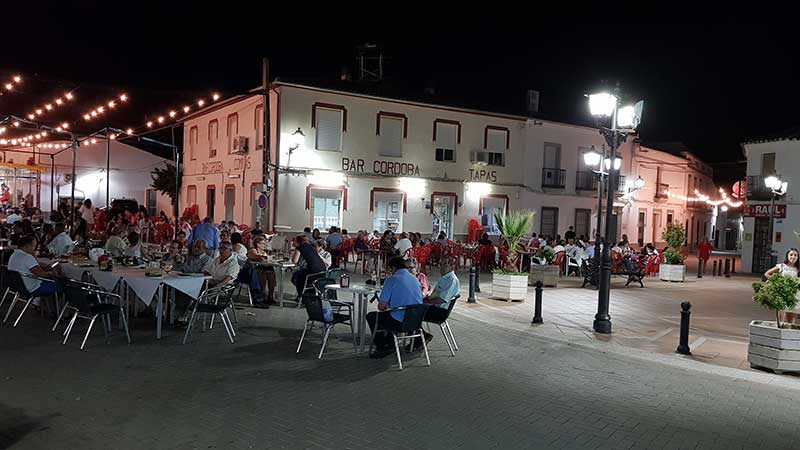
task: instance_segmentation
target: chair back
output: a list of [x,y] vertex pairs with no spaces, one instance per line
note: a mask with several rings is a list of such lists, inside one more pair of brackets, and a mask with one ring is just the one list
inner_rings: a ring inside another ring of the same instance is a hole
[[227,283],[206,289],[198,300],[198,303],[216,304],[225,306],[225,307],[229,306],[232,301],[234,290],[235,292],[236,286],[232,283]]
[[430,305],[426,304],[418,304],[407,306],[404,311],[404,316],[400,331],[406,333],[412,333],[418,331],[421,327],[424,318]]
[[325,277],[313,281],[314,288],[318,295],[324,298],[329,299],[336,299],[336,291],[332,289],[328,290],[325,286],[338,283],[337,279]]
[[21,273],[10,269],[8,269],[8,283],[11,289],[16,292],[23,296],[29,296],[30,293],[24,283]]
[[561,251],[557,253],[556,254],[553,261],[550,265],[557,266],[562,266],[565,255],[565,252]]
[[67,279],[64,286],[65,292],[65,298],[67,298],[70,305],[76,307],[82,313],[91,314],[93,305],[94,306],[99,303],[99,299],[97,295],[87,289],[87,285],[79,281],[71,279]]
[[305,306],[308,317],[308,320],[325,323],[327,323],[324,316],[323,303],[324,300],[318,295],[313,295],[307,294],[303,296],[303,303]]
[[457,294],[450,302],[448,307],[446,315],[445,320],[448,318],[454,307],[457,301],[460,297],[460,294]]

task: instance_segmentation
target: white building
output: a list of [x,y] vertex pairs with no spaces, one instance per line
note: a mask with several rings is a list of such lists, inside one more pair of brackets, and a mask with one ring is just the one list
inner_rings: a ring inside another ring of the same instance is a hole
[[[106,193],[108,188],[109,198],[132,198],[148,208],[151,213],[162,211],[172,216],[172,208],[169,197],[163,195],[152,188],[151,171],[157,167],[165,167],[169,161],[133,146],[114,140],[110,142],[110,177],[106,172],[106,148],[105,141],[95,140],[87,140],[79,146],[75,163],[76,170],[75,193],[76,200],[91,199],[96,207],[104,207],[106,203]],[[4,162],[23,164],[33,163],[43,169],[40,173],[38,179],[17,185],[18,194],[26,196],[30,193],[34,204],[39,206],[43,211],[51,211],[51,191],[53,208],[57,207],[58,199],[70,198],[72,193],[72,152],[70,148],[61,148],[68,143],[59,141],[34,147],[28,147],[4,150],[0,154],[0,159]]]
[[[601,148],[605,142],[598,129],[522,116],[496,113],[373,95],[355,83],[343,83],[335,88],[275,81],[270,89],[270,160],[273,165],[270,225],[285,226],[289,232],[300,232],[305,227],[325,229],[334,224],[351,231],[366,229],[410,231],[432,234],[442,231],[461,240],[472,218],[493,230],[493,213],[510,209],[529,209],[536,212],[535,232],[546,235],[563,234],[571,224],[579,235],[594,235],[597,205],[596,184],[591,169],[583,163],[583,154],[593,146]],[[197,203],[200,215],[246,223],[266,222],[257,201],[262,188],[262,141],[263,95],[234,97],[197,113],[184,122],[184,175],[181,193],[181,208]],[[711,218],[700,219],[709,211],[687,213],[684,202],[655,200],[655,182],[670,184],[670,191],[685,193],[689,185],[713,190],[708,169],[689,154],[676,156],[626,142],[618,150],[624,162],[618,194],[623,194],[640,173],[650,186],[634,194],[637,199],[615,210],[622,215],[620,234],[625,233],[636,242],[639,213],[645,213],[644,242],[651,242],[670,217],[708,235]],[[251,143],[243,154],[233,147],[238,135]],[[648,206],[635,209],[640,197],[648,202]],[[651,222],[653,215],[661,215],[654,230]]]
[[[782,261],[788,249],[799,245],[794,233],[800,223],[800,184],[800,129],[794,129],[771,136],[741,144],[747,159],[746,179],[747,199],[744,221],[744,238],[742,244],[742,270],[746,272],[762,273],[776,263]],[[773,193],[764,185],[764,178],[775,175],[789,184],[787,194],[776,199],[773,214],[773,230],[770,236],[770,205]],[[769,252],[770,246],[775,251],[772,257]]]

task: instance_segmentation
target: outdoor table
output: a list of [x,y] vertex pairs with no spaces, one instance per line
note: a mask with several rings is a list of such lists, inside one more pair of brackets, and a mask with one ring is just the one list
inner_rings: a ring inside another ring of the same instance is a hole
[[199,297],[205,282],[212,277],[198,274],[183,276],[173,272],[157,277],[146,276],[144,268],[138,267],[125,267],[115,266],[112,271],[102,271],[94,265],[85,267],[71,263],[62,263],[61,267],[64,274],[69,278],[81,281],[84,273],[88,272],[96,283],[111,292],[119,285],[122,296],[126,304],[126,310],[129,303],[128,292],[129,288],[147,307],[151,304],[154,297],[156,298],[156,338],[161,339],[162,331],[164,300],[166,286],[180,291],[195,299]]
[[342,292],[350,292],[355,301],[357,295],[358,302],[354,302],[355,311],[353,316],[358,318],[353,324],[354,330],[359,341],[359,353],[364,353],[366,330],[366,319],[368,300],[368,296],[380,292],[380,288],[364,285],[350,285],[348,288],[342,287],[338,284],[325,285],[325,288]]
[[256,266],[267,267],[272,267],[276,270],[278,277],[277,283],[278,283],[279,306],[283,307],[284,297],[284,270],[296,267],[296,264],[286,261],[266,260],[264,261],[250,261],[250,263]]

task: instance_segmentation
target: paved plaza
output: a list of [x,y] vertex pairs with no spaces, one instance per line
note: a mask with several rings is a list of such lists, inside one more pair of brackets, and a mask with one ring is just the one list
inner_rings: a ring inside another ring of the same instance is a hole
[[[451,324],[461,350],[452,358],[438,329],[431,344],[431,368],[419,353],[406,356],[406,370],[399,371],[392,356],[378,361],[353,354],[348,329],[338,327],[322,361],[316,358],[320,337],[316,330],[299,355],[294,353],[306,312],[292,308],[238,309],[237,342],[230,345],[221,327],[193,334],[187,345],[181,345],[179,331],[169,328],[161,341],[155,340],[151,319],[136,319],[132,346],[118,333],[106,340],[100,330],[91,336],[84,351],[78,350],[78,339],[62,347],[46,319],[30,314],[16,330],[5,324],[0,329],[0,448],[29,449],[471,449],[607,448],[612,449],[800,448],[800,382],[794,377],[730,368],[702,358],[707,343],[695,344],[693,361],[658,349],[676,344],[662,330],[674,327],[662,318],[676,315],[682,297],[696,291],[719,292],[697,302],[696,317],[724,317],[723,334],[735,335],[746,315],[761,313],[743,302],[728,312],[703,312],[720,306],[746,279],[705,280],[713,289],[702,289],[700,284],[671,285],[648,281],[648,288],[614,289],[611,311],[616,333],[609,340],[587,332],[595,291],[564,288],[545,293],[544,326],[530,327],[532,303],[502,304],[483,293],[477,305],[457,304]],[[646,345],[630,346],[642,329],[657,323],[662,327],[651,331],[663,335]],[[718,369],[763,377],[779,384],[714,371]],[[704,320],[697,320],[697,333],[704,333]],[[630,306],[631,299],[654,308]],[[567,336],[556,340],[553,329]],[[649,317],[642,327],[636,320]]]

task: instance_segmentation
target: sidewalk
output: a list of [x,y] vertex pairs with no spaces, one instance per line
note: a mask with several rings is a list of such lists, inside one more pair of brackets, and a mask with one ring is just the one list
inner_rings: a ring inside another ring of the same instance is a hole
[[[653,276],[644,280],[645,288],[624,285],[624,279],[612,279],[610,311],[613,331],[610,335],[595,334],[592,326],[597,307],[597,289],[581,288],[582,280],[574,277],[564,278],[557,288],[544,288],[542,312],[544,324],[532,325],[534,302],[534,289],[530,286],[527,301],[510,303],[491,298],[491,274],[481,273],[482,292],[476,295],[477,304],[464,303],[454,313],[502,328],[577,345],[727,376],[800,389],[800,376],[791,374],[779,375],[750,368],[747,361],[748,325],[754,319],[770,320],[774,315],[753,303],[751,283],[760,279],[749,275],[737,275],[730,278],[706,276],[701,279],[690,273],[684,283],[666,283]],[[689,342],[692,356],[684,356],[675,353],[679,338],[681,302],[690,300],[692,308]],[[468,298],[468,278],[465,273],[462,278],[462,299]]]

